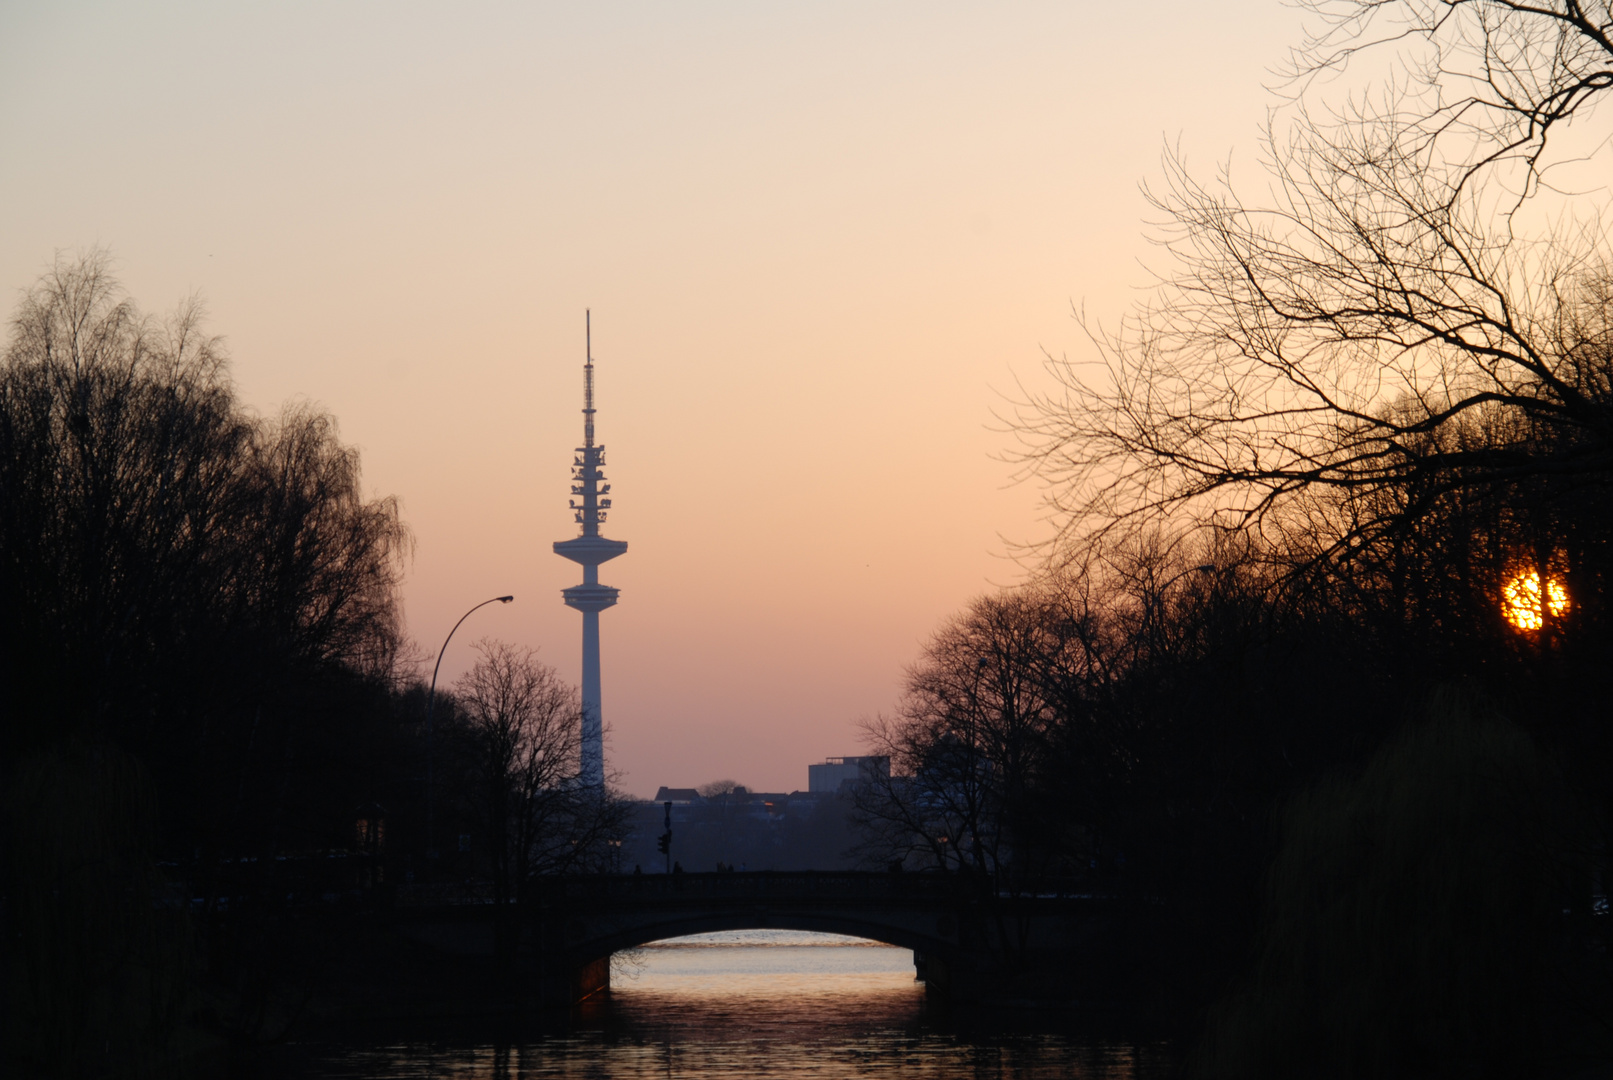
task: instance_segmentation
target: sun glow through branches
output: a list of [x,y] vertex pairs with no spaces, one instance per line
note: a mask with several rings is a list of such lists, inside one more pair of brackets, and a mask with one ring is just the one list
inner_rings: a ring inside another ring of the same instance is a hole
[[[1516,574],[1502,589],[1503,616],[1516,628],[1525,631],[1539,631],[1544,625],[1541,582],[1538,572],[1532,570]],[[1560,617],[1569,607],[1567,591],[1560,579],[1547,578],[1545,594],[1545,609],[1554,618]]]

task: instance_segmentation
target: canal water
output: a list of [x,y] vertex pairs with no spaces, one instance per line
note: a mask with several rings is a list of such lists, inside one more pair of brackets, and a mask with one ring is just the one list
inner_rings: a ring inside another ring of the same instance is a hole
[[749,931],[707,934],[661,942],[615,958],[611,991],[580,1008],[563,1034],[472,1029],[395,1031],[289,1046],[281,1075],[309,1080],[513,1080],[517,1078],[586,1077],[592,1080],[887,1077],[920,1080],[1040,1080],[1044,1078],[1155,1080],[1169,1073],[1166,1048],[1158,1043],[1071,1030],[1072,1019],[1056,1012],[960,1021],[927,1007],[923,984],[915,981],[912,952],[854,938],[783,931]]

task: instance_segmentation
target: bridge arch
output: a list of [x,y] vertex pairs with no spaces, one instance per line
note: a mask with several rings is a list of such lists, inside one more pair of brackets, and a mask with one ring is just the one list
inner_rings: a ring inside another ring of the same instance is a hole
[[[626,926],[613,926],[590,934],[584,921],[582,934],[572,933],[580,919],[573,919],[566,951],[575,963],[585,964],[609,957],[616,952],[640,947],[659,941],[705,933],[751,930],[787,930],[845,935],[911,950],[926,957],[947,958],[956,950],[956,943],[935,933],[927,934],[912,927],[843,913],[805,912],[763,912],[735,910],[694,913],[670,913],[665,917]],[[937,920],[945,930],[947,915]]]
[[573,1001],[609,986],[609,955],[657,941],[700,933],[757,929],[778,929],[843,934],[913,950],[929,981],[938,976],[951,982],[950,971],[974,966],[971,949],[978,950],[978,934],[962,925],[983,894],[981,882],[950,875],[849,872],[763,872],[554,877],[528,895],[529,938],[550,971],[565,972]]

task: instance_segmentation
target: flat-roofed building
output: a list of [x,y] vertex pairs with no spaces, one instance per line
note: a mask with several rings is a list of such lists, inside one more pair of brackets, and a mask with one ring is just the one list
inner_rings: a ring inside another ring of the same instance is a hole
[[842,756],[827,758],[822,764],[809,764],[809,792],[831,794],[840,791],[843,785],[889,778],[889,758],[885,756]]

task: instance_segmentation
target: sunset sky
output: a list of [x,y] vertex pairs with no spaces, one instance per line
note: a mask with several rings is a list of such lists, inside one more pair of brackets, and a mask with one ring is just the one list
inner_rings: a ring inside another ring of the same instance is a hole
[[362,453],[368,489],[398,496],[417,543],[405,589],[408,630],[425,656],[472,603],[509,591],[517,602],[476,612],[443,661],[444,685],[473,662],[472,642],[486,634],[533,646],[571,680],[579,678],[580,619],[559,597],[581,574],[550,547],[578,531],[567,508],[570,449],[580,444],[584,308],[592,308],[602,439],[616,503],[603,532],[631,546],[600,575],[623,596],[601,619],[608,760],[635,795],[727,777],[769,791],[806,787],[808,762],[860,751],[856,720],[891,707],[923,639],[972,596],[1020,579],[1010,546],[1046,535],[1035,483],[1013,483],[1012,439],[992,417],[1041,380],[1041,352],[1084,354],[1072,306],[1112,322],[1140,295],[1153,249],[1139,185],[1158,178],[1161,148],[1179,141],[1192,162],[1254,177],[1271,73],[1299,37],[1300,16],[1277,0],[1149,4],[773,3],[86,3],[9,0],[0,13],[0,284],[13,300],[61,252],[108,247],[133,298],[155,312],[199,291],[228,347],[242,400],[266,415],[298,397],[326,406]]

